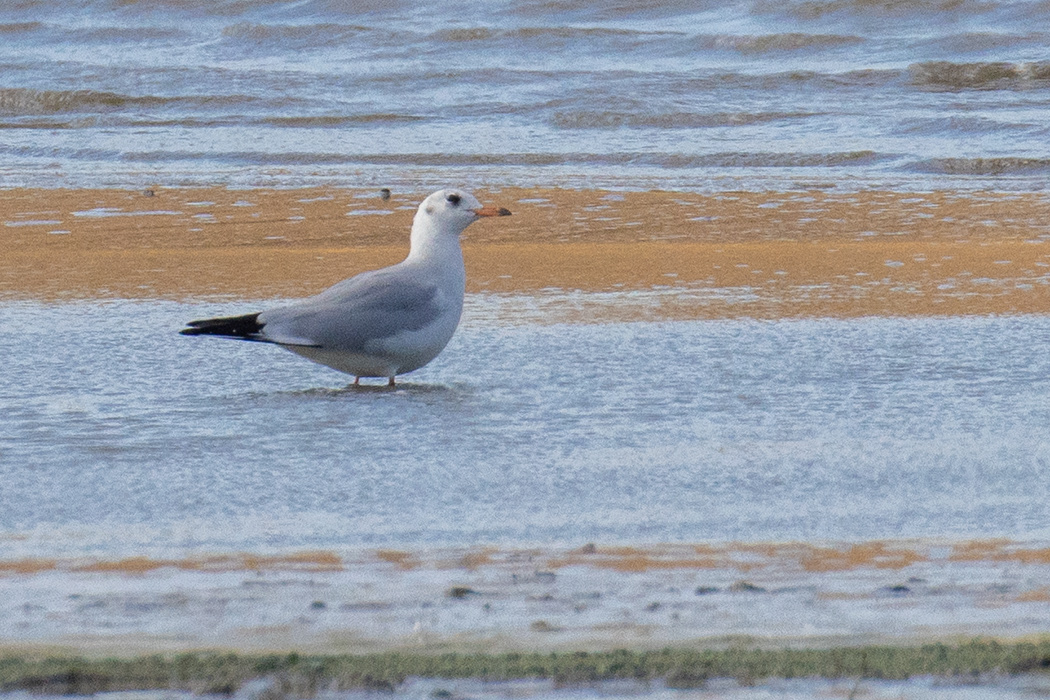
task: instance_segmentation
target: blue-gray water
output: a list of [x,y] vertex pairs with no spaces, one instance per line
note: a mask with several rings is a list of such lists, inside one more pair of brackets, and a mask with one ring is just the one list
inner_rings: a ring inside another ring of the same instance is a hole
[[[344,378],[273,348],[178,337],[176,331],[187,319],[240,309],[147,302],[0,305],[0,556],[93,551],[147,553],[170,547],[217,549],[495,542],[996,536],[1047,536],[1048,318],[883,319],[587,325],[508,324],[499,300],[474,298],[471,317],[442,357],[395,390],[340,391]],[[451,183],[475,188],[514,185],[715,190],[801,187],[1044,190],[1050,165],[1050,3],[1015,0],[741,0],[737,2],[507,1],[443,7],[405,2],[186,0],[23,0],[0,3],[0,186],[307,185],[389,186],[423,193]]]
[[978,187],[1041,190],[1050,171],[1050,3],[1024,0],[740,0],[736,2],[654,2],[509,0],[442,6],[409,2],[186,0],[25,0],[0,3],[0,185],[72,186],[337,184],[398,187],[423,191],[451,182],[473,187],[511,184],[703,189],[817,186],[905,188]]
[[465,324],[443,355],[424,369],[403,378],[399,388],[344,389],[348,378],[270,346],[177,335],[182,321],[243,307],[149,302],[0,304],[0,557],[98,553],[159,554],[174,548],[230,551],[317,547],[470,545],[480,543],[845,539],[922,536],[1046,538],[1050,521],[1050,355],[1050,317],[675,322],[578,325],[505,324],[486,297],[472,297]]

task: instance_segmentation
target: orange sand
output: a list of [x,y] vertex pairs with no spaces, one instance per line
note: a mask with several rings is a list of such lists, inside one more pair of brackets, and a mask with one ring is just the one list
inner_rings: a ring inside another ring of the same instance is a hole
[[79,572],[138,575],[166,568],[201,571],[262,571],[266,570],[337,571],[344,569],[343,560],[333,553],[324,551],[304,551],[286,555],[266,556],[248,553],[227,554],[180,559],[157,559],[141,556],[112,560],[101,559],[61,561],[49,558],[0,561],[0,575],[18,575],[33,574],[56,570]]
[[[477,193],[484,202],[509,207],[515,216],[478,222],[464,236],[469,292],[532,294],[553,290],[596,292],[674,290],[645,305],[629,304],[617,311],[619,320],[689,318],[1028,313],[1050,313],[1050,198],[1033,194],[935,192],[929,194],[796,192],[699,194],[507,189]],[[213,189],[157,189],[154,194],[115,190],[5,190],[0,209],[0,299],[197,298],[249,298],[306,296],[359,271],[399,261],[407,250],[407,232],[419,196],[397,196],[383,202],[376,193],[343,189],[237,190]]]
[[919,540],[876,540],[852,543],[815,544],[800,542],[764,543],[733,542],[721,544],[661,544],[631,547],[590,545],[572,550],[478,548],[416,551],[382,549],[341,555],[331,551],[305,551],[269,556],[247,553],[214,554],[177,559],[130,557],[119,559],[77,559],[59,560],[51,558],[0,560],[0,576],[30,575],[53,571],[86,572],[106,574],[139,575],[166,568],[203,572],[287,570],[310,572],[341,571],[360,566],[386,564],[400,570],[494,570],[511,563],[526,563],[534,571],[552,571],[577,566],[633,573],[673,570],[728,570],[746,573],[776,568],[814,573],[878,569],[899,571],[926,562],[970,562],[997,565],[1008,562],[1041,567],[1050,562],[1050,549],[1034,548],[1007,540],[989,540],[946,542]]

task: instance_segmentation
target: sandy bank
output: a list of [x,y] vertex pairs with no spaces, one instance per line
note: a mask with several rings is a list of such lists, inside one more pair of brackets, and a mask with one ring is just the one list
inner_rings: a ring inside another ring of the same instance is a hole
[[[464,237],[469,292],[531,294],[543,291],[627,292],[658,289],[710,292],[700,304],[688,297],[624,310],[625,319],[960,314],[1050,312],[1050,198],[1034,195],[941,192],[928,194],[873,192],[854,194],[808,192],[699,194],[507,189],[478,194],[483,201],[511,208],[514,217],[476,223]],[[138,191],[104,190],[7,190],[0,199],[0,298],[52,300],[106,298],[250,298],[308,295],[359,271],[398,261],[407,251],[407,233],[419,196],[396,194],[385,202],[377,193],[342,189],[234,190],[215,188]]]
[[677,647],[720,648],[747,640],[769,646],[821,647],[878,643],[904,644],[981,636],[1008,638],[1046,634],[1050,551],[1044,543],[1019,543],[1002,540],[945,542],[917,540],[811,544],[779,543],[559,547],[523,549],[457,548],[418,551],[366,550],[295,552],[269,556],[243,553],[114,559],[13,559],[0,562],[0,649],[48,649],[70,653],[131,655],[214,647],[249,652],[298,650],[319,653],[370,653],[393,649],[428,651],[602,650]]

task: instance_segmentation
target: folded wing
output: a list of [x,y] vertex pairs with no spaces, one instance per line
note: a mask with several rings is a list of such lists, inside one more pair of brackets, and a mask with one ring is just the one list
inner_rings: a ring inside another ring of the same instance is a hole
[[272,342],[294,345],[310,344],[316,347],[346,352],[370,352],[385,340],[400,333],[419,330],[427,326],[441,315],[437,287],[386,274],[386,270],[363,274],[340,283],[316,296],[299,303],[263,312],[257,320],[264,325],[262,334]]

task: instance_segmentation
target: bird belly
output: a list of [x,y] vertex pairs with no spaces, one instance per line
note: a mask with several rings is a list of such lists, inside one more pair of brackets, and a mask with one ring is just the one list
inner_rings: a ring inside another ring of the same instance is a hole
[[284,348],[311,361],[357,377],[385,377],[396,376],[396,363],[387,357],[314,347],[283,345]]
[[353,351],[324,347],[287,345],[283,347],[307,359],[339,371],[359,377],[391,377],[421,368],[435,358],[445,347],[454,333],[458,322],[458,314],[453,318],[448,318],[415,331],[406,331],[367,343],[363,351]]
[[406,373],[422,367],[435,358],[445,347],[455,331],[455,324],[449,329],[433,324],[418,331],[403,332],[374,343],[378,348],[383,356],[396,359],[396,374]]

